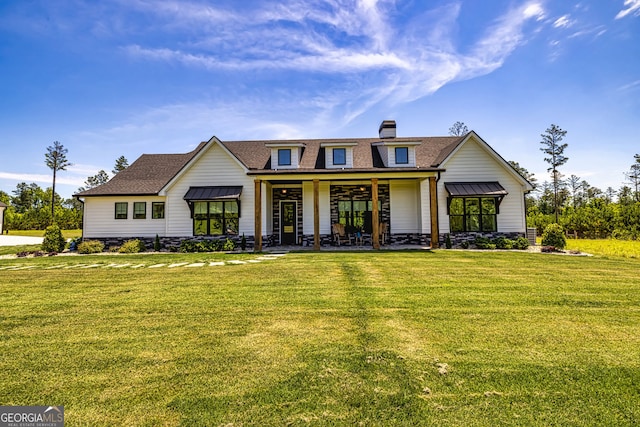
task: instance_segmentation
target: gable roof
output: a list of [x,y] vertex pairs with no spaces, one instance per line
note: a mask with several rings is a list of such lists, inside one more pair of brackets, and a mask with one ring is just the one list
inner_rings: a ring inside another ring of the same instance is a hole
[[[144,154],[129,166],[103,185],[74,194],[75,197],[96,196],[157,195],[184,172],[205,151],[205,147],[219,144],[243,166],[249,174],[335,173],[336,169],[327,169],[325,163],[325,145],[338,146],[343,143],[353,149],[353,167],[339,171],[343,173],[356,172],[383,172],[420,170],[425,171],[434,171],[443,170],[442,165],[468,138],[469,134],[461,136],[392,138],[394,144],[408,143],[415,146],[416,167],[385,168],[375,143],[388,142],[392,139],[368,138],[318,139],[222,141],[214,137],[208,142],[201,142],[196,149],[188,153],[180,154]],[[298,169],[275,170],[271,168],[271,145],[299,143],[301,147],[301,156]]]
[[144,154],[128,167],[117,174],[105,184],[74,194],[75,197],[93,196],[128,195],[155,195],[207,144],[203,141],[196,149],[188,153],[180,154]]
[[0,207],[4,208],[8,207],[6,204],[0,201]]

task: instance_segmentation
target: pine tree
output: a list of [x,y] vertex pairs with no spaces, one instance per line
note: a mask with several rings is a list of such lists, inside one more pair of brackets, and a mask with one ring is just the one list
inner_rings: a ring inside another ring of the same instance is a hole
[[558,195],[559,191],[562,186],[562,175],[558,169],[568,161],[568,157],[564,156],[564,151],[569,144],[559,144],[568,133],[553,123],[549,128],[547,128],[544,134],[541,134],[542,140],[539,142],[544,146],[539,149],[549,156],[544,158],[545,162],[549,163],[550,167],[546,170],[551,173],[552,182],[554,194],[554,202],[555,222],[558,223],[559,207]]

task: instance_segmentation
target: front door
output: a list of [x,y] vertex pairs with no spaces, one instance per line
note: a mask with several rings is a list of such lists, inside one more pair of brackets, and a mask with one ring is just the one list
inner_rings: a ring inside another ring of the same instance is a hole
[[281,244],[296,244],[296,238],[297,234],[296,225],[296,202],[281,202]]

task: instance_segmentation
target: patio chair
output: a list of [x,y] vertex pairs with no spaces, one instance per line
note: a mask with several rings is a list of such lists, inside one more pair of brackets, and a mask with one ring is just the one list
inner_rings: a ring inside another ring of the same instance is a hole
[[334,223],[332,226],[332,232],[334,239],[338,246],[340,246],[342,242],[347,242],[352,245],[351,236],[345,232],[345,225],[338,223]]
[[387,223],[380,223],[379,228],[380,240],[380,244],[385,244],[388,232],[388,227]]

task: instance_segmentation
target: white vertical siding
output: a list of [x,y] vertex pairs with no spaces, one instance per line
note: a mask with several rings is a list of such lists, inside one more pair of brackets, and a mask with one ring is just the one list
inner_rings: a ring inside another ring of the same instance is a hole
[[[84,210],[83,237],[88,238],[117,237],[153,237],[157,234],[162,237],[166,235],[167,204],[164,197],[154,196],[124,196],[120,197],[86,197],[84,203]],[[165,202],[165,219],[152,219],[152,202]],[[146,219],[133,219],[133,208],[134,202],[146,202]],[[115,219],[115,203],[127,202],[127,219]]]
[[418,182],[414,180],[392,180],[390,183],[390,200],[391,220],[390,226],[392,234],[403,233],[415,233],[420,231],[420,201],[418,192],[420,188]]
[[419,187],[420,191],[421,229],[422,234],[431,234],[430,200],[429,179],[424,179],[420,181]]
[[254,235],[254,197],[255,191],[253,178],[247,175],[241,166],[223,149],[216,144],[210,147],[171,187],[167,193],[167,206],[171,208],[167,214],[167,236],[191,236],[193,232],[193,222],[188,205],[183,198],[190,186],[242,186],[243,188],[240,200],[241,217],[239,223],[239,234]]
[[444,182],[462,182],[497,181],[506,189],[509,194],[505,196],[500,206],[497,220],[499,232],[526,232],[524,199],[523,188],[519,181],[492,156],[479,145],[483,143],[470,138],[453,156],[444,166],[447,171],[442,173],[441,178],[438,183],[439,226],[441,234],[449,231],[449,218],[447,214],[447,192],[444,187]]
[[[320,219],[319,230],[320,234],[331,234],[330,199],[330,182],[319,182],[319,211]],[[305,181],[302,183],[303,195],[303,234],[308,235],[313,235],[314,231],[314,213],[313,190],[313,181]]]

